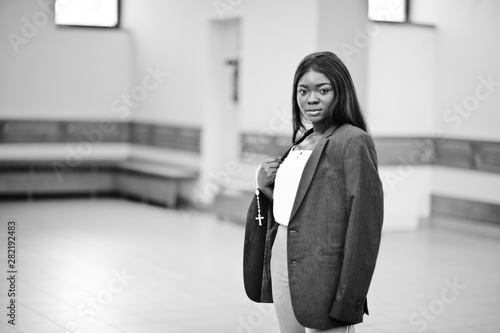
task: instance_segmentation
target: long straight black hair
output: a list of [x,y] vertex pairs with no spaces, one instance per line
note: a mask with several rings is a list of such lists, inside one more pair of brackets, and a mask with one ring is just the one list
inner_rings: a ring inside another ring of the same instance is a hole
[[324,74],[332,84],[334,96],[332,107],[329,120],[330,125],[335,124],[340,125],[348,123],[361,129],[367,133],[367,126],[360,106],[352,79],[348,70],[338,56],[331,52],[326,51],[324,52],[318,52],[308,55],[301,61],[296,70],[293,83],[293,97],[292,101],[293,123],[293,136],[292,141],[297,140],[297,133],[305,131],[302,113],[297,102],[297,86],[300,79],[304,74],[311,70]]

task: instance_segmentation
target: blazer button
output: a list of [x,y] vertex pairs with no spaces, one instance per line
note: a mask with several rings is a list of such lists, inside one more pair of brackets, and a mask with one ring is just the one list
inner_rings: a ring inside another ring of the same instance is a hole
[[291,259],[291,264],[297,264],[297,260],[293,259],[292,261]]

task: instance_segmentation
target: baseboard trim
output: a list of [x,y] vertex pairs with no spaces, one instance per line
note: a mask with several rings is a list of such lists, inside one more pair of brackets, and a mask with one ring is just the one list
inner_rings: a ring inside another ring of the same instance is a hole
[[488,224],[500,229],[500,204],[483,202],[460,198],[450,197],[433,194],[431,197],[431,217],[446,217],[455,218],[467,221],[477,221],[477,224]]
[[430,222],[428,226],[431,228],[441,229],[452,232],[457,232],[462,234],[471,235],[500,240],[500,227],[491,224],[478,221],[469,220],[453,217],[441,215],[435,215],[428,221]]

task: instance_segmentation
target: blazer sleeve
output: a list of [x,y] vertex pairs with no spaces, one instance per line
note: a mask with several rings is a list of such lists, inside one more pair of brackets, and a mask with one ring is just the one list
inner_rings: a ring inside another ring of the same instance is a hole
[[345,150],[344,159],[344,171],[348,217],[348,222],[345,242],[343,263],[340,275],[339,286],[329,315],[335,319],[350,323],[357,323],[362,322],[363,313],[366,308],[366,297],[374,270],[380,244],[383,219],[383,193],[382,186],[378,172],[377,159],[375,148],[372,138],[368,134],[364,133],[351,139]]

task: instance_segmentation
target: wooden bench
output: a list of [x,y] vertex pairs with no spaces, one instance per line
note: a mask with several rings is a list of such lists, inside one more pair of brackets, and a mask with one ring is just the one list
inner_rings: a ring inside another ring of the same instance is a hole
[[117,164],[117,171],[114,176],[115,188],[119,193],[126,195],[133,196],[145,201],[151,201],[162,204],[168,207],[177,207],[179,203],[180,195],[179,196],[181,183],[188,181],[194,181],[198,176],[198,171],[181,165],[166,164],[140,160],[128,160]]
[[198,176],[196,155],[191,153],[184,154],[173,150],[151,147],[139,147],[125,143],[103,143],[95,147],[91,154],[82,158],[80,163],[67,163],[67,150],[72,144],[53,143],[33,144],[16,143],[0,145],[0,196],[4,198],[24,196],[30,198],[34,196],[57,195],[63,195],[67,194],[96,196],[101,195],[117,195],[135,198],[169,207],[178,207],[181,183],[195,181]]

